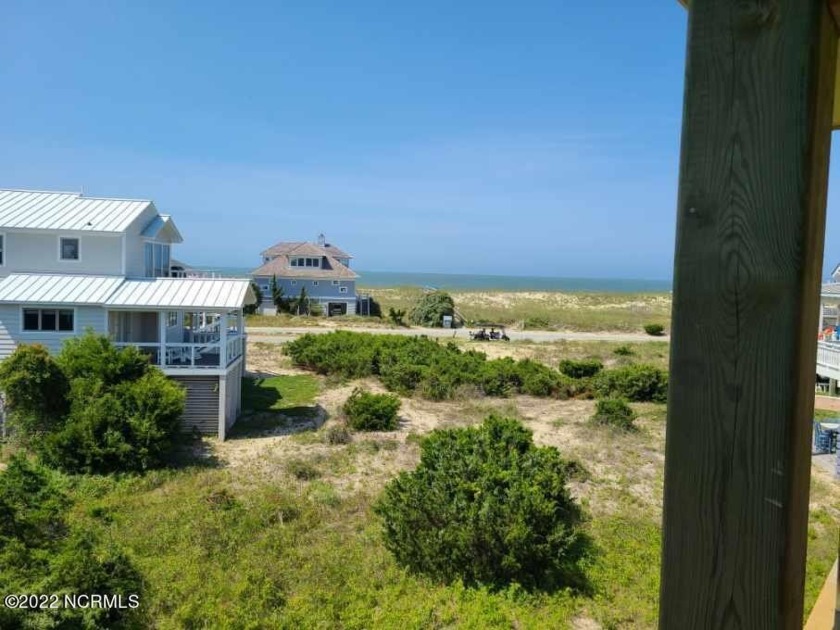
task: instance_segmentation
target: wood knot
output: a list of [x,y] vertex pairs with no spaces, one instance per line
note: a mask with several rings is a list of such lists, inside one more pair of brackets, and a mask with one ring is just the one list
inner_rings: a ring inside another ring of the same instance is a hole
[[735,6],[735,13],[736,23],[739,28],[744,31],[759,30],[771,27],[778,23],[780,10],[779,4],[779,0],[739,0]]

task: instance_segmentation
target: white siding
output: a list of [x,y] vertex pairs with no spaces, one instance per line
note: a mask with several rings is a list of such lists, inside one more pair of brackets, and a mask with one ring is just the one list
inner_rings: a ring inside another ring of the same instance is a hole
[[130,224],[125,233],[126,253],[126,268],[125,275],[128,277],[144,277],[145,272],[144,251],[145,240],[142,236],[142,232],[147,226],[157,215],[157,211],[153,206],[148,208]]
[[[17,345],[22,343],[31,344],[37,343],[46,346],[50,352],[56,353],[60,350],[64,340],[84,333],[87,328],[91,328],[98,333],[106,333],[105,311],[100,307],[75,307],[75,332],[23,332],[21,319],[22,315],[22,307],[18,305],[0,305],[0,359],[7,357],[13,352]],[[39,308],[35,305],[27,305],[27,308]],[[46,305],[45,308],[55,308]]]
[[61,235],[80,239],[80,261],[60,261],[58,249],[59,232],[24,232],[6,231],[4,247],[4,264],[0,268],[0,278],[17,272],[32,273],[47,273],[120,275],[122,270],[122,258],[121,237],[117,235],[106,235],[63,233]]

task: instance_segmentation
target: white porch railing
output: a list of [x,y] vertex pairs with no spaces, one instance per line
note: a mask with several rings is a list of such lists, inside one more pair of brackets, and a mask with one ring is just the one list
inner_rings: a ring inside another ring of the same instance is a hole
[[[170,342],[160,343],[138,342],[114,342],[114,346],[121,347],[134,346],[149,357],[151,363],[166,369],[188,368],[193,369],[218,369],[222,367],[226,367],[241,357],[243,353],[243,335],[235,335],[227,337],[224,347],[218,336],[211,342],[199,343],[180,343]],[[221,350],[225,348],[225,362],[223,366]]]
[[817,352],[817,368],[816,373],[824,377],[837,378],[840,376],[840,343],[827,341],[818,341]]

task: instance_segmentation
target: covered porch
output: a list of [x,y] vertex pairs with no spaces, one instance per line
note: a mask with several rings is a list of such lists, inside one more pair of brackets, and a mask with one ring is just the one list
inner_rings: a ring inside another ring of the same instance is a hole
[[191,309],[139,310],[135,309],[109,309],[107,313],[108,334],[116,346],[134,346],[149,357],[151,362],[167,372],[179,373],[184,369],[207,370],[224,370],[242,358],[245,350],[242,309],[199,311]]

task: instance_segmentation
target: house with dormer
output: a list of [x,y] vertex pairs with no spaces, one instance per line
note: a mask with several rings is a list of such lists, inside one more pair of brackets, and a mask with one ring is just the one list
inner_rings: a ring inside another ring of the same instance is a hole
[[356,281],[359,276],[350,267],[352,256],[336,246],[327,242],[322,233],[315,242],[280,242],[261,252],[262,265],[251,273],[253,280],[259,287],[263,296],[261,312],[274,314],[275,310],[271,292],[271,285],[273,277],[286,298],[294,298],[300,295],[303,288],[310,301],[320,305],[325,315],[353,315],[357,313]]
[[160,213],[152,201],[91,197],[76,193],[0,189],[0,360],[10,355],[18,345],[38,343],[57,353],[66,339],[90,330],[108,336],[117,346],[134,346],[188,391],[183,428],[225,437],[241,410],[241,379],[244,373],[245,344],[243,307],[256,301],[249,280],[173,277],[172,248],[184,240],[170,215]]

